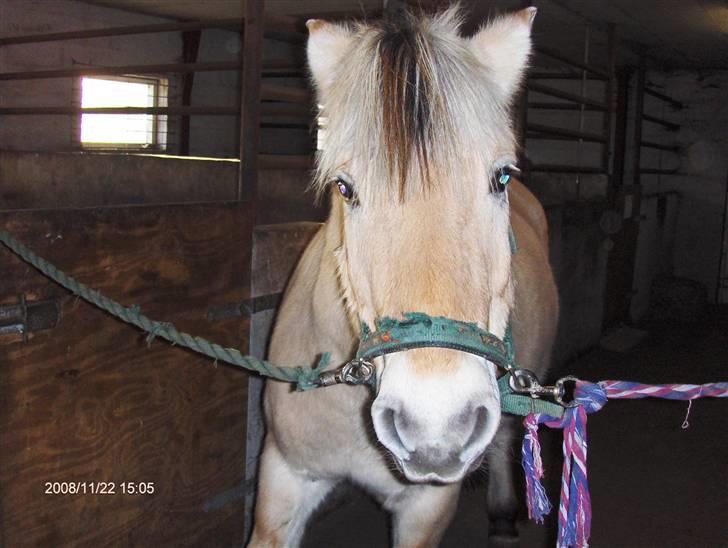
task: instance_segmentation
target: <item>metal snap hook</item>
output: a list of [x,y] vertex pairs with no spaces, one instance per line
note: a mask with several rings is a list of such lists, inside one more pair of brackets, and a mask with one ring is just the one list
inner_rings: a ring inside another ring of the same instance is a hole
[[326,371],[320,374],[318,381],[318,385],[323,387],[338,384],[360,385],[369,383],[373,377],[376,369],[372,363],[362,358],[357,358],[345,364],[336,370]]
[[542,388],[535,374],[528,369],[511,369],[510,372],[511,376],[509,380],[509,385],[514,392],[520,394],[528,394],[534,396],[534,393],[538,391]]

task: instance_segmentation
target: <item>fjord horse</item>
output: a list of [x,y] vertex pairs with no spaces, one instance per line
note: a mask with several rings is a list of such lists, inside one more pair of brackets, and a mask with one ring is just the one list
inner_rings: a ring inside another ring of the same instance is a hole
[[[534,7],[493,20],[470,38],[460,36],[461,15],[457,9],[418,18],[406,12],[391,20],[369,24],[345,25],[309,20],[308,59],[320,102],[327,120],[327,139],[318,159],[315,185],[332,197],[330,216],[307,248],[291,280],[274,329],[268,357],[278,364],[314,363],[323,352],[331,352],[331,367],[346,362],[355,353],[361,322],[373,327],[375,318],[400,316],[405,312],[419,312],[472,322],[502,338],[511,321],[518,364],[542,376],[549,362],[558,317],[558,299],[548,258],[547,228],[543,210],[531,193],[515,180],[504,190],[497,180],[516,159],[516,147],[508,110],[527,66]],[[268,381],[265,396],[267,431],[261,463],[252,546],[298,546],[310,515],[338,482],[350,481],[369,491],[392,514],[394,546],[436,546],[454,513],[463,478],[487,459],[489,471],[488,505],[495,536],[513,540],[516,507],[509,446],[516,422],[500,412],[496,365],[480,357],[448,349],[422,348],[375,358],[377,388],[342,385],[295,393],[288,384]],[[519,249],[513,254],[508,238],[511,226]]]

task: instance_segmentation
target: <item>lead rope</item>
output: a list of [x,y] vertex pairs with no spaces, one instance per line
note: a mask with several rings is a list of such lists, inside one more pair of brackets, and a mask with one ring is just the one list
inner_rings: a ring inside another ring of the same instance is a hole
[[596,383],[577,380],[574,393],[575,406],[567,407],[562,417],[558,418],[544,414],[530,414],[523,420],[526,431],[522,447],[522,464],[525,471],[527,504],[530,518],[541,524],[552,508],[541,482],[544,474],[538,435],[538,424],[544,424],[551,428],[563,430],[563,464],[558,521],[557,548],[584,548],[588,546],[592,514],[587,478],[587,414],[599,411],[609,399],[636,399],[649,397],[691,401],[698,398],[709,397],[723,398],[728,396],[728,382],[709,383],[701,385],[681,384],[653,385],[622,381],[604,381]]

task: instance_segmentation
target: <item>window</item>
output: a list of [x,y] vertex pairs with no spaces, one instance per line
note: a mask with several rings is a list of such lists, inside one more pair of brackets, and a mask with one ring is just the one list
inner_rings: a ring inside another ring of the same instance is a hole
[[[167,133],[167,116],[151,114],[89,114],[83,113],[81,117],[80,141],[83,148],[100,149],[113,149],[162,150],[166,149]],[[162,78],[130,77],[82,77],[81,82],[81,104],[82,108],[117,107],[154,107],[167,106],[167,80]]]

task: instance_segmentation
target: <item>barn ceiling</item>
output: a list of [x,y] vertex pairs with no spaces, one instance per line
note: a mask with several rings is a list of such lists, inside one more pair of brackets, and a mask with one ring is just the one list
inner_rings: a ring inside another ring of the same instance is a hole
[[[535,30],[540,43],[556,47],[581,57],[584,32],[583,16],[592,21],[593,56],[599,58],[598,51],[605,41],[600,30],[608,23],[615,23],[625,51],[644,52],[652,63],[668,68],[728,69],[728,3],[723,0],[536,0],[532,3],[539,7],[540,13]],[[242,0],[85,0],[90,3],[115,7],[137,12],[181,19],[202,19],[236,17],[241,15]],[[266,0],[266,10],[275,13],[302,16],[323,16],[327,14],[361,16],[381,9],[385,0]],[[479,21],[497,12],[513,9],[524,3],[520,0],[463,0],[463,4],[473,13],[473,21]],[[447,0],[412,0],[413,4],[447,5]]]

